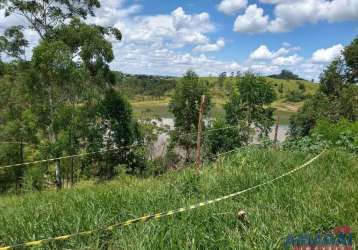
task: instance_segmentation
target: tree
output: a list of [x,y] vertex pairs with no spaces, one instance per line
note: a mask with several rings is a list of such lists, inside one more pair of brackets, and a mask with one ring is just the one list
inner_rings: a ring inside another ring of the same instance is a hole
[[175,130],[173,131],[171,139],[173,144],[183,147],[186,153],[185,161],[189,163],[191,156],[191,151],[194,147],[196,142],[196,136],[201,98],[202,95],[205,95],[204,114],[204,118],[208,115],[211,108],[211,98],[208,87],[208,83],[200,80],[197,74],[193,71],[189,70],[177,85],[169,105],[169,110],[173,113],[174,117]]
[[343,53],[345,62],[347,67],[346,68],[346,75],[348,79],[348,81],[354,84],[358,84],[358,65],[357,61],[358,55],[358,38],[356,37],[351,43],[350,45],[345,48]]
[[69,1],[55,0],[51,1],[43,0],[30,1],[24,0],[0,0],[0,9],[5,9],[5,16],[9,16],[15,14],[24,17],[28,23],[30,28],[34,29],[42,39],[56,27],[63,24],[67,20],[77,17],[85,19],[89,15],[94,15],[94,9],[100,7],[100,2],[97,0],[86,1],[82,0],[74,1]]
[[[103,88],[108,89],[115,82],[115,78],[108,65],[114,59],[111,43],[105,38],[109,35],[114,35],[116,39],[121,40],[121,32],[114,28],[87,24],[81,21],[89,15],[94,15],[94,9],[101,7],[98,0],[85,1],[81,0],[75,1],[68,1],[56,0],[52,1],[42,0],[36,1],[14,0],[0,0],[0,9],[4,9],[6,16],[15,14],[24,17],[29,27],[37,32],[40,37],[39,45],[34,50],[30,72],[27,78],[27,87],[32,95],[31,102],[31,108],[42,122],[40,127],[43,138],[42,143],[48,146],[49,155],[55,157],[60,155],[65,151],[63,139],[68,137],[62,136],[69,131],[71,136],[67,138],[72,142],[73,126],[66,128],[59,122],[68,112],[64,112],[69,105],[73,111],[78,104],[94,107],[95,102],[93,97],[102,99]],[[6,52],[12,51],[12,55],[18,55],[20,51],[15,49],[21,47],[19,41],[25,44],[20,28],[13,27],[8,35],[15,39],[2,39],[1,44],[5,44]],[[56,160],[56,187],[61,188],[61,171],[60,162]],[[74,118],[72,111],[70,118]],[[17,46],[9,46],[14,44]]]
[[297,113],[290,118],[290,135],[295,138],[309,135],[310,131],[315,127],[317,121],[321,119],[327,119],[334,124],[343,118],[353,122],[357,120],[358,114],[358,91],[355,82],[358,57],[351,56],[356,53],[358,46],[357,38],[350,45],[346,47],[343,53],[344,58],[338,58],[332,61],[321,74],[320,79],[320,84],[318,92],[312,97],[307,100]]
[[270,75],[269,77],[275,78],[277,79],[294,80],[302,80],[299,76],[288,70],[284,70],[286,69],[282,70],[280,74],[276,75]]
[[0,37],[0,62],[1,60],[1,54],[3,53],[10,57],[18,59],[21,59],[21,56],[25,54],[25,49],[28,45],[28,41],[24,38],[24,36],[22,32],[23,27],[21,26],[14,26],[5,30],[4,35]]
[[252,125],[260,129],[262,135],[267,135],[269,132],[274,122],[273,115],[274,109],[269,106],[276,98],[274,90],[265,79],[265,78],[257,76],[251,73],[247,73],[238,81],[237,88],[237,92],[232,94],[228,102],[224,105],[227,122],[232,125],[238,125],[246,130],[246,139],[245,143],[249,143],[250,131]]
[[320,85],[319,90],[324,94],[329,97],[334,98],[332,99],[337,98],[340,94],[345,84],[344,77],[344,70],[343,61],[339,59],[336,59],[328,65],[326,69],[323,72],[320,77]]
[[105,162],[104,166],[100,167],[97,174],[102,177],[109,179],[113,177],[115,173],[114,168],[119,164],[126,164],[133,171],[137,168],[143,168],[143,166],[138,166],[139,161],[137,161],[133,149],[129,148],[133,145],[141,143],[142,140],[139,132],[137,123],[132,120],[132,110],[129,102],[120,95],[112,88],[106,91],[104,99],[100,103],[98,107],[98,113],[96,121],[98,121],[92,127],[99,132],[96,140],[101,142],[98,148],[104,148],[108,150],[115,148],[119,149],[117,150],[108,152],[101,156]]

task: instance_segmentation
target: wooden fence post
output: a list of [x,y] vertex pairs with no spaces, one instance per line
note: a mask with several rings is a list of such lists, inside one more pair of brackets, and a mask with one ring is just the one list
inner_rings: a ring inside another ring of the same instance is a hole
[[199,171],[201,164],[201,145],[202,129],[203,115],[204,111],[205,95],[202,95],[201,97],[201,101],[199,113],[198,126],[197,138],[196,157],[196,164],[197,172],[199,175]]
[[280,121],[280,117],[278,114],[276,121],[275,129],[274,140],[274,149],[277,150],[278,148],[278,144],[277,146],[278,141],[277,136],[278,138],[278,130]]

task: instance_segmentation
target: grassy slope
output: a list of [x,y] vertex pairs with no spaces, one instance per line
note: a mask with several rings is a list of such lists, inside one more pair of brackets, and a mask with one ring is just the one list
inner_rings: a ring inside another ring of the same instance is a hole
[[[293,90],[298,90],[297,81],[293,80],[282,80],[270,78],[266,79],[271,83],[278,95],[278,100],[273,103],[273,105],[276,109],[276,114],[279,114],[281,118],[281,123],[287,124],[289,116],[296,112],[303,102],[295,103],[287,102],[284,97],[286,96],[287,92]],[[169,102],[170,98],[169,97],[163,98],[159,100],[155,100],[151,98],[141,96],[131,100],[133,106],[135,115],[138,117],[151,117],[155,116],[164,117],[172,117],[172,114],[168,111],[167,106]],[[227,96],[224,91],[216,86],[214,86],[212,90],[215,105],[213,109],[213,116],[224,113],[222,106],[227,100]],[[305,83],[306,90],[306,94],[314,94],[317,89],[318,89],[318,85],[311,82],[305,81],[301,81]],[[217,77],[203,77],[202,79],[213,83],[217,81]],[[281,83],[284,85],[282,96],[278,93],[278,89]],[[226,82],[233,81],[229,78],[227,78]]]
[[[358,169],[357,158],[349,154],[330,151],[306,169],[301,170],[294,175],[278,181],[273,185],[267,186],[235,198],[170,217],[134,225],[111,232],[102,232],[86,237],[80,237],[67,241],[44,245],[46,249],[82,249],[86,247],[93,249],[231,249],[273,249],[282,248],[283,241],[289,233],[318,232],[326,232],[336,226],[346,224],[350,225],[355,233],[352,239],[357,239],[358,225],[358,187],[356,181],[358,177]],[[202,173],[198,178],[191,169],[168,173],[162,177],[143,179],[133,178],[124,176],[108,184],[94,185],[87,184],[71,190],[56,192],[49,191],[21,196],[0,197],[0,245],[15,243],[96,228],[150,213],[169,210],[244,189],[270,179],[296,167],[313,156],[302,153],[276,152],[254,149],[246,149],[204,168]],[[237,220],[236,214],[241,208],[247,212],[249,224],[245,225]]]

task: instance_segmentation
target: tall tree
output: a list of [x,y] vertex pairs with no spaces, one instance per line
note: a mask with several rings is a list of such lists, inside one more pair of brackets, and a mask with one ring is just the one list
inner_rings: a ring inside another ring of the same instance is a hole
[[[108,88],[115,82],[115,78],[108,65],[114,59],[111,43],[106,39],[106,35],[113,35],[120,41],[121,35],[120,30],[110,27],[104,27],[86,24],[79,20],[86,19],[88,15],[94,15],[94,10],[100,7],[99,0],[83,0],[69,1],[55,0],[51,1],[43,0],[36,1],[18,0],[0,0],[0,9],[5,9],[5,15],[20,15],[26,19],[28,27],[36,31],[40,37],[39,45],[34,50],[32,61],[32,69],[27,81],[29,89],[33,95],[31,102],[32,108],[42,120],[41,127],[43,136],[47,139],[43,143],[48,143],[50,156],[58,156],[64,151],[59,137],[63,128],[56,125],[61,116],[61,110],[70,105],[74,108],[78,104],[88,101],[91,105],[95,105],[94,96],[101,98],[101,88]],[[56,186],[61,187],[60,161],[56,161]],[[19,29],[12,33],[20,37]]]
[[183,77],[181,81],[177,85],[169,105],[169,109],[174,115],[175,130],[172,134],[172,142],[176,145],[183,147],[186,153],[185,161],[188,162],[191,158],[191,152],[195,145],[196,141],[196,135],[199,119],[199,112],[201,99],[201,95],[205,95],[204,113],[204,117],[208,115],[211,108],[211,98],[208,87],[208,83],[200,80],[198,75],[190,69]]
[[231,96],[229,100],[225,105],[226,117],[227,122],[232,125],[239,125],[247,131],[246,139],[246,143],[249,143],[250,132],[252,125],[260,129],[262,135],[267,135],[269,132],[274,122],[273,115],[274,109],[269,106],[275,100],[276,96],[274,91],[270,84],[262,77],[257,76],[252,73],[248,72],[238,80],[237,89]]

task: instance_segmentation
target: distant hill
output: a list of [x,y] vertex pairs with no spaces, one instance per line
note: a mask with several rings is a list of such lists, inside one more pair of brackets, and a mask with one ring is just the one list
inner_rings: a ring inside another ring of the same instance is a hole
[[277,79],[290,80],[305,80],[299,77],[299,76],[288,70],[282,70],[280,74],[273,75],[269,75],[268,77]]

